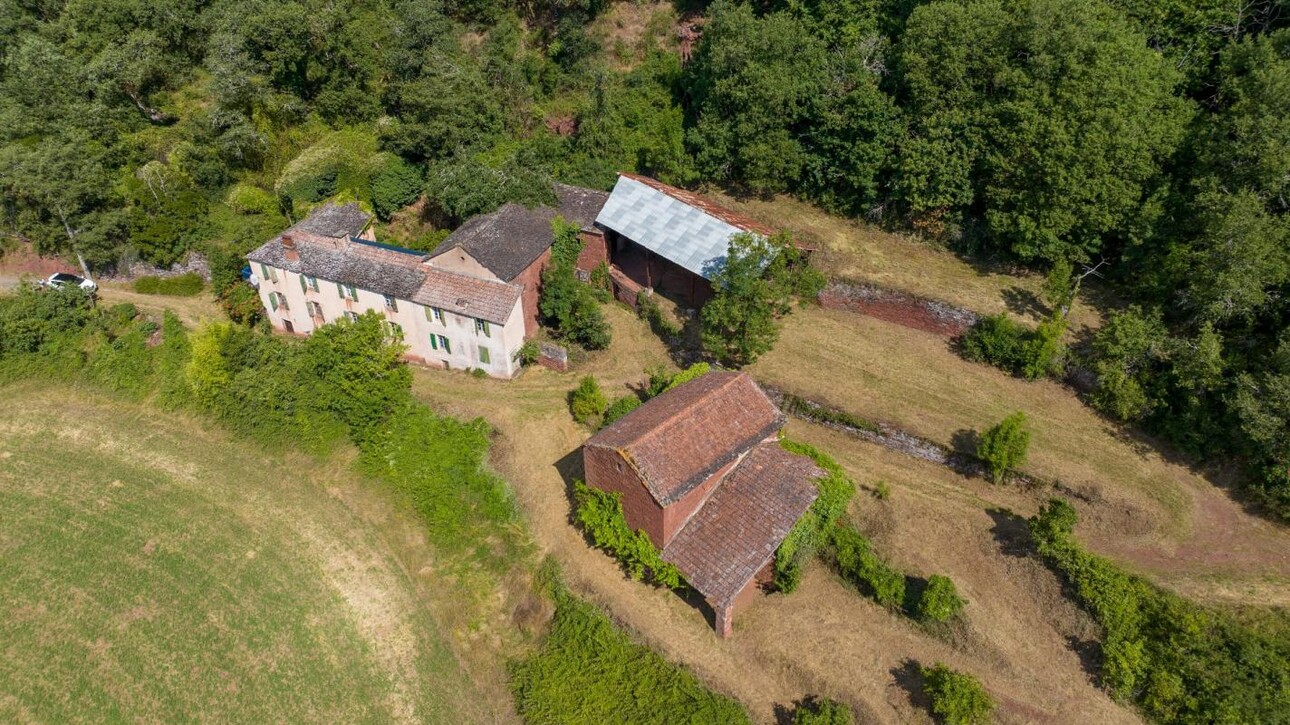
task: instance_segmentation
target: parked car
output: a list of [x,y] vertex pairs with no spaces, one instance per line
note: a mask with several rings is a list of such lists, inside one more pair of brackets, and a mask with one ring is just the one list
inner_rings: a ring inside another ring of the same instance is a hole
[[48,287],[57,288],[75,286],[89,293],[94,293],[97,289],[97,285],[94,281],[74,275],[66,273],[54,273],[43,284]]

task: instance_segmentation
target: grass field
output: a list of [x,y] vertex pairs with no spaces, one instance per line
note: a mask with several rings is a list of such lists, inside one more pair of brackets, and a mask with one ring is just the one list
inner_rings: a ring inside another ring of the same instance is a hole
[[496,721],[510,719],[510,703],[465,674],[406,568],[408,543],[389,541],[407,531],[383,494],[353,476],[348,462],[263,454],[186,416],[159,414],[153,408],[35,384],[5,388],[0,413],[0,672],[0,721],[403,722]]

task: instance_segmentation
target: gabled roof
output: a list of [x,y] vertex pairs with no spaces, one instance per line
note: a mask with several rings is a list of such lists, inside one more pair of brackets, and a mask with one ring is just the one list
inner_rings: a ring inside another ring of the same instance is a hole
[[248,254],[247,260],[337,283],[345,284],[402,299],[409,299],[421,286],[426,277],[419,265],[426,255],[418,253],[403,254],[358,243],[300,232],[294,229],[290,232],[296,244],[298,260],[288,260],[279,236]]
[[427,266],[423,268],[426,276],[423,284],[411,297],[412,301],[426,306],[435,307],[466,316],[478,318],[500,325],[505,324],[521,295],[521,288],[515,285],[478,279]]
[[593,436],[585,445],[615,450],[638,471],[654,499],[663,507],[673,503],[782,427],[786,418],[747,374],[732,372],[711,372],[654,398]]
[[551,222],[558,215],[583,228],[591,226],[609,195],[604,192],[556,183],[552,186],[559,205],[558,209],[543,205],[531,209],[515,203],[509,203],[490,213],[472,217],[445,239],[432,253],[432,258],[460,246],[472,257],[503,281],[513,280],[555,242]]
[[813,482],[824,474],[810,459],[784,450],[777,442],[769,441],[759,444],[726,476],[708,499],[662,551],[663,558],[680,569],[687,582],[715,606],[727,605],[772,557],[795,523],[817,498],[818,492]]
[[697,275],[710,279],[727,254],[730,238],[737,233],[750,232],[768,237],[774,235],[774,229],[725,209],[697,195],[648,178],[630,174],[620,174],[619,179],[596,219],[596,223],[621,234],[644,247]]

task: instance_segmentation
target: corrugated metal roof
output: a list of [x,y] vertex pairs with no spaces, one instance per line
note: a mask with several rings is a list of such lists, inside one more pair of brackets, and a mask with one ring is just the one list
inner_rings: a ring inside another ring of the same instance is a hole
[[596,220],[598,224],[617,232],[670,261],[709,280],[727,254],[730,237],[744,230],[641,182],[624,175],[620,177]]

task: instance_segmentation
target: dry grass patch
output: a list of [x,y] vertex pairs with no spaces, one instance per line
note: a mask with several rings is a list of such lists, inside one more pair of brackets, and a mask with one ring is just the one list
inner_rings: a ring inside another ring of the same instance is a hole
[[[784,195],[770,199],[737,199],[717,192],[711,195],[722,203],[764,223],[789,229],[799,238],[820,246],[816,260],[828,276],[859,280],[964,307],[983,314],[1007,313],[1016,318],[1033,322],[1042,317],[1042,275],[1002,266],[969,262],[943,248],[911,235],[887,232],[869,224],[833,215],[805,202]],[[1101,326],[1101,313],[1088,301],[1106,294],[1086,285],[1084,294],[1071,311],[1071,332]]]

